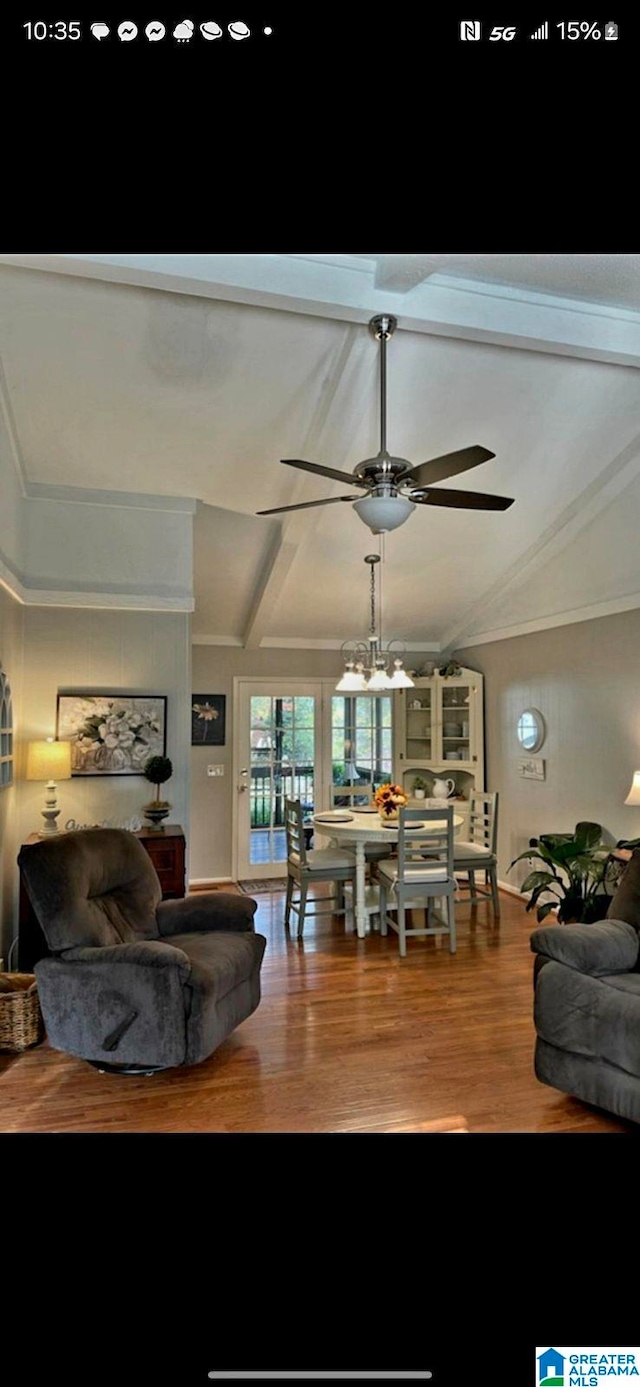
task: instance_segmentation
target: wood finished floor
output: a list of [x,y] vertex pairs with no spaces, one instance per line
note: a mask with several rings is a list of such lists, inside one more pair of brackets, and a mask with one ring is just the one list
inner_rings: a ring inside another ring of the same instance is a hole
[[345,934],[343,919],[326,915],[307,921],[304,940],[284,936],[282,894],[259,895],[256,927],[269,940],[262,971],[263,998],[257,1011],[203,1064],[142,1078],[101,1075],[87,1064],[52,1050],[46,1042],[17,1056],[0,1055],[0,1132],[323,1132],[385,1130],[449,1118],[464,1118],[471,1133],[639,1132],[637,1128],[539,1084],[533,1073],[531,921],[519,899],[502,893],[502,922],[496,927],[488,904],[457,907],[458,952],[450,956],[445,938],[409,940],[407,958],[399,959],[396,936]]

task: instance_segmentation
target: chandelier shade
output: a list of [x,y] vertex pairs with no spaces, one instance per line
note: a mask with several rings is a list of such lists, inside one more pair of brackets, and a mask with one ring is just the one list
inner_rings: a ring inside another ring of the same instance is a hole
[[[367,640],[348,641],[343,643],[344,671],[336,686],[336,692],[379,692],[414,686],[414,682],[404,668],[402,658],[392,649],[400,643],[393,640],[383,646],[376,614],[375,566],[381,561],[378,555],[367,555],[364,560],[370,567],[370,632]],[[388,673],[390,664],[393,664],[393,674]]]

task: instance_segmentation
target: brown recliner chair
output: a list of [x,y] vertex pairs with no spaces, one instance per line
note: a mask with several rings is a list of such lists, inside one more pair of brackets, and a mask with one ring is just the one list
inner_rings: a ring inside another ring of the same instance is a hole
[[70,832],[22,848],[17,859],[23,880],[51,953],[34,966],[47,1037],[53,1047],[86,1060],[101,1070],[147,1073],[174,1066],[195,1064],[207,1058],[260,1003],[260,970],[267,939],[255,933],[253,919],[258,904],[249,897],[208,891],[164,902],[155,868],[140,841],[127,830],[98,828]]

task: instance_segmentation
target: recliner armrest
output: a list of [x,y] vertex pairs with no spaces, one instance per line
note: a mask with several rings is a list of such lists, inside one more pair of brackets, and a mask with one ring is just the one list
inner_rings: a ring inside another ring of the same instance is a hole
[[253,917],[257,909],[257,902],[250,897],[225,892],[207,891],[195,893],[187,897],[160,902],[156,914],[160,935],[165,938],[175,934],[224,930],[235,932],[254,931]]
[[178,947],[156,940],[143,941],[98,947],[77,947],[65,951],[61,957],[64,962],[99,964],[109,967],[114,966],[136,965],[158,969],[175,969],[179,971],[181,981],[185,981],[191,972],[191,963],[185,952]]
[[536,954],[556,960],[581,973],[599,976],[628,972],[635,968],[640,948],[640,939],[634,928],[624,921],[609,919],[592,924],[575,924],[546,926],[533,931],[530,940],[531,950]]

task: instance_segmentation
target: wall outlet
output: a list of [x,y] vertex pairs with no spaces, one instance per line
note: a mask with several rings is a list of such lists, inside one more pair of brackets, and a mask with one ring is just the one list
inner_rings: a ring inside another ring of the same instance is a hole
[[213,764],[207,766],[207,776],[224,776],[224,764]]

